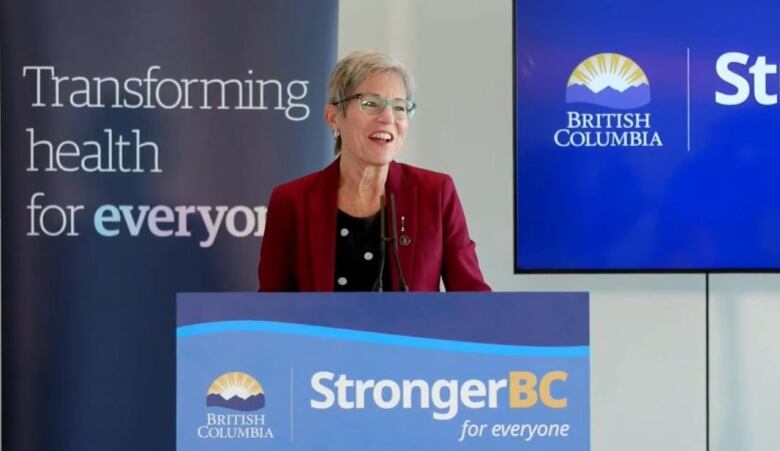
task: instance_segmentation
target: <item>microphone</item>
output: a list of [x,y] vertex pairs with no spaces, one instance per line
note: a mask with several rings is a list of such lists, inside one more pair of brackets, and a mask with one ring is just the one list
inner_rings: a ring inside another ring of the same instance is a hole
[[380,292],[384,291],[383,286],[383,276],[386,257],[386,243],[388,239],[385,230],[385,198],[383,194],[380,198],[380,266],[378,276],[373,286],[372,291],[376,291]]
[[409,292],[409,288],[403,275],[399,258],[398,243],[398,234],[396,216],[396,206],[394,193],[390,192],[390,204],[392,228],[393,237],[392,235],[394,258],[402,291]]

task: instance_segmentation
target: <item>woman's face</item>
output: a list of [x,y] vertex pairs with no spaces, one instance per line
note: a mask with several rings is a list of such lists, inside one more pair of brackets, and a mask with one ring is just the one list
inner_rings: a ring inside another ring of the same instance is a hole
[[[408,124],[408,118],[399,119],[394,116],[392,105],[387,105],[381,113],[372,115],[362,110],[360,106],[360,99],[349,100],[345,108],[345,114],[341,115],[335,112],[335,107],[331,106],[330,114],[326,111],[330,125],[341,134],[342,142],[341,146],[342,158],[346,158],[365,166],[380,166],[389,164],[395,157],[402,147],[406,135]],[[402,78],[394,72],[379,72],[367,78],[354,90],[353,94],[374,94],[387,99],[406,99],[406,90]]]

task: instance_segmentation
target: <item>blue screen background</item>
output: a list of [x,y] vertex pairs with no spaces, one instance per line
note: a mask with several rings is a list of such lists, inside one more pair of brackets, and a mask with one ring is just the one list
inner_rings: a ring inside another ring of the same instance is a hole
[[[714,67],[719,56],[730,51],[751,55],[745,70],[730,66],[753,84],[747,69],[761,55],[771,64],[780,64],[780,2],[631,1],[591,1],[515,2],[515,154],[516,271],[726,270],[768,270],[780,268],[780,194],[776,175],[780,172],[780,105],[759,105],[753,96],[739,106],[726,106],[715,103],[715,92],[733,93],[735,88],[719,78]],[[608,52],[630,56],[644,71],[650,83],[651,103],[638,111],[652,114],[652,128],[660,133],[664,146],[643,148],[558,148],[553,141],[555,131],[566,126],[566,111],[602,113],[620,112],[599,106],[565,103],[566,83],[574,68],[588,56]],[[690,51],[690,151],[687,130],[687,62]],[[776,95],[780,88],[777,74],[768,76],[767,93]]]

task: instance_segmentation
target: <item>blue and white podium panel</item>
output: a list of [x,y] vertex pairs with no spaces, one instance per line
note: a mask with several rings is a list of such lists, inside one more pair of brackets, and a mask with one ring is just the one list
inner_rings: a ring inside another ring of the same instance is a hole
[[222,294],[179,294],[177,305],[177,445],[178,451],[223,450],[474,450],[584,451],[590,449],[588,293],[480,293]]

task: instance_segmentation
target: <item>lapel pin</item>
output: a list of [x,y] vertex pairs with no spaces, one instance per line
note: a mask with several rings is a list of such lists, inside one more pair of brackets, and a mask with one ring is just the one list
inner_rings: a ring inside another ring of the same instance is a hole
[[411,238],[407,235],[402,235],[399,240],[401,245],[404,246],[408,246],[410,243],[411,245]]

